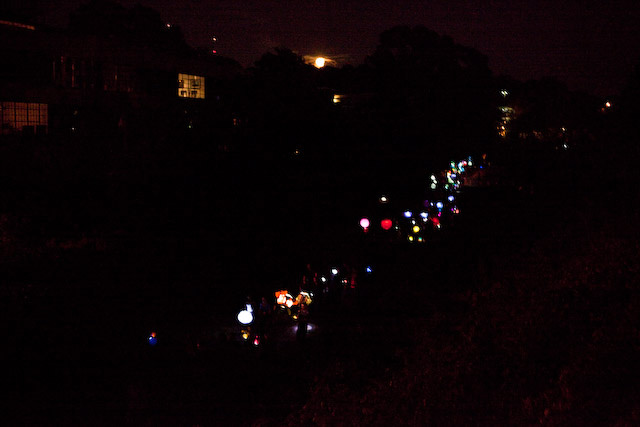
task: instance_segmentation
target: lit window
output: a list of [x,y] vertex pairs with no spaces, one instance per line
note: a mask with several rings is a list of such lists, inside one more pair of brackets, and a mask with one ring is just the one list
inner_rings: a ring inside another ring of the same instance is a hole
[[37,133],[46,132],[48,125],[48,104],[32,103],[10,102],[0,102],[0,113],[1,133],[5,135],[10,134],[14,134],[23,132],[30,133],[38,132]]
[[178,77],[178,96],[186,98],[194,98],[205,99],[205,77],[185,74],[179,72]]

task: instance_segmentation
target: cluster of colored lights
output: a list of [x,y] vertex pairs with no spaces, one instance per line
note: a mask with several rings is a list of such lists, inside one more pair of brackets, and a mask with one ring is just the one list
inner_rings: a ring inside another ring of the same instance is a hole
[[[432,190],[444,191],[446,195],[441,199],[424,200],[424,209],[416,212],[411,209],[403,210],[398,218],[385,218],[380,221],[380,227],[385,231],[393,229],[400,233],[404,232],[407,239],[411,242],[420,242],[425,241],[425,234],[430,230],[440,230],[453,215],[457,215],[461,212],[456,203],[457,196],[452,193],[459,189],[465,174],[469,172],[470,168],[475,167],[473,160],[471,156],[459,161],[450,161],[447,169],[438,174],[430,174],[428,184]],[[360,225],[365,232],[369,230],[374,222],[364,216],[360,221]],[[389,203],[388,195],[381,195],[378,201],[382,203]]]

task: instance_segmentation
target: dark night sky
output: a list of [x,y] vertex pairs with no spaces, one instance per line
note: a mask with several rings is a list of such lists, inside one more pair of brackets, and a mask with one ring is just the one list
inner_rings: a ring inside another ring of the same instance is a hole
[[[373,2],[358,0],[132,0],[119,0],[122,5],[129,7],[137,3],[157,9],[167,22],[180,25],[188,42],[194,47],[211,46],[210,39],[214,34],[219,39],[215,47],[220,54],[236,59],[243,65],[249,65],[272,47],[285,46],[302,55],[321,55],[358,65],[374,51],[380,32],[398,24],[421,25],[450,36],[458,43],[475,48],[488,56],[494,74],[507,74],[522,80],[547,76],[555,76],[568,83],[570,88],[604,95],[618,92],[630,74],[634,62],[640,58],[640,4],[637,0],[583,1],[544,0],[524,2],[509,0],[476,1],[464,0],[438,0],[434,1],[384,0]],[[81,4],[83,0],[62,0],[55,2],[32,0],[8,0],[16,3],[33,5],[50,24],[64,25],[69,12]]]

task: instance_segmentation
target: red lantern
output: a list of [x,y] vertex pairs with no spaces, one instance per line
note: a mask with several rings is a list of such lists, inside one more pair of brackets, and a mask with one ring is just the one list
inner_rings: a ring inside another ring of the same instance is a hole
[[389,219],[383,219],[381,222],[381,227],[385,230],[390,230],[393,224],[391,220]]

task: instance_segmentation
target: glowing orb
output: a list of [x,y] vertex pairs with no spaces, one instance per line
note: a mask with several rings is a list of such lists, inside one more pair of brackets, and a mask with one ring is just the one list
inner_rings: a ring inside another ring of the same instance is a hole
[[360,225],[363,229],[367,229],[370,225],[370,223],[369,219],[365,217],[360,220]]
[[428,217],[428,213],[426,212],[421,212],[420,215],[423,219],[427,219]]
[[439,201],[436,203],[436,207],[439,209],[442,209],[444,205],[443,204],[443,203]]
[[453,195],[449,195],[448,198],[449,201],[452,202],[454,201],[454,197]]
[[381,227],[385,230],[390,230],[393,224],[391,220],[389,219],[383,219],[381,222]]
[[381,196],[379,200],[380,200],[381,203],[386,203],[388,200],[389,199],[385,196]]
[[338,269],[336,268],[332,268],[331,271],[332,275],[337,275],[338,273]]
[[410,218],[412,216],[412,212],[408,210],[404,212],[404,217],[406,218]]
[[149,345],[154,346],[157,344],[156,332],[152,332],[148,338],[148,341]]
[[238,313],[237,318],[240,323],[245,325],[249,324],[253,321],[253,317],[252,313],[246,310],[243,310]]
[[326,277],[322,276],[321,277],[321,280],[324,284],[327,280]]
[[315,65],[317,68],[321,68],[325,66],[326,59],[322,57],[319,57],[315,59]]
[[417,225],[415,225],[412,229],[414,233],[419,233],[420,231],[420,227]]
[[414,241],[414,237],[410,235],[409,237],[408,235],[408,240],[412,242]]
[[366,270],[367,273],[371,273],[372,272],[372,268],[369,266],[367,266],[365,270]]

